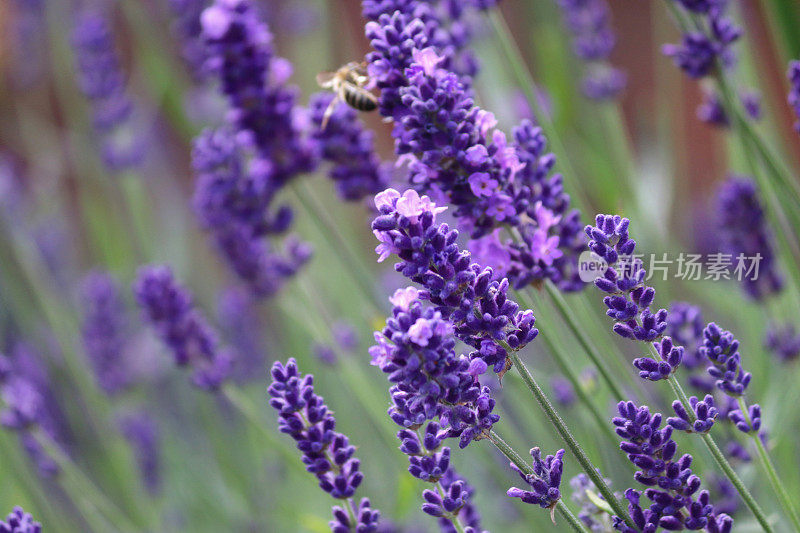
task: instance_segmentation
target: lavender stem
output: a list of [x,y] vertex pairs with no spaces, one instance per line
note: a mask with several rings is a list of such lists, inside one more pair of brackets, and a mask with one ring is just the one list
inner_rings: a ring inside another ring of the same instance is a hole
[[[773,489],[779,497],[782,505],[792,521],[795,530],[800,532],[800,520],[788,494],[760,437],[757,432],[749,434],[755,442],[760,460],[768,476]],[[752,426],[752,421],[749,412],[747,404],[744,398],[740,396],[737,401],[743,416],[748,424]]]

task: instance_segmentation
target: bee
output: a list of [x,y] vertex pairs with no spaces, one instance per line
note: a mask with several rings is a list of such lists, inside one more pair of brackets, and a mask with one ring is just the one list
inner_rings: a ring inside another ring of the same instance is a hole
[[327,108],[323,116],[321,127],[324,130],[335,107],[342,100],[356,110],[369,112],[377,109],[378,103],[377,97],[365,88],[369,80],[364,63],[350,62],[333,72],[323,72],[317,75],[317,83],[323,88],[332,90],[336,95]]

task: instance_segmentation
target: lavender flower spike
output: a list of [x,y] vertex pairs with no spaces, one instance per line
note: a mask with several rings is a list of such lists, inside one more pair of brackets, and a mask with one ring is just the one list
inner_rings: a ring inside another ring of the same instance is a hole
[[800,61],[790,61],[787,75],[791,86],[791,87],[788,97],[788,101],[798,119],[794,125],[796,131],[800,132]]
[[[613,419],[617,434],[624,439],[619,447],[628,455],[629,460],[640,469],[634,475],[634,479],[648,488],[643,493],[652,502],[649,508],[642,507],[641,492],[629,488],[624,494],[629,503],[629,516],[640,531],[655,532],[659,527],[668,530],[697,530],[705,528],[709,531],[730,531],[732,520],[726,514],[717,513],[711,504],[708,491],[699,491],[702,480],[691,471],[692,455],[686,454],[676,459],[677,445],[671,437],[673,430],[672,426],[661,427],[662,415],[658,413],[652,414],[647,406],[638,407],[632,402],[619,402],[618,409],[620,416]],[[636,531],[625,524],[621,517],[614,516],[614,528],[625,533],[632,533]]]
[[[595,280],[595,285],[602,291],[609,294],[603,299],[607,307],[607,314],[615,320],[614,331],[622,337],[649,342],[655,341],[662,336],[667,326],[667,310],[661,309],[654,313],[650,311],[655,295],[655,289],[644,283],[646,272],[640,259],[633,258],[636,243],[628,234],[629,219],[614,215],[606,215],[598,214],[595,226],[586,225],[585,232],[590,237],[589,248],[607,263],[607,268],[603,275]],[[665,344],[663,340],[657,348],[663,353],[672,354],[672,341]],[[663,373],[647,366],[642,370],[649,379],[652,372]],[[670,365],[670,372],[674,372],[673,363],[679,364],[681,359],[673,355]]]
[[713,425],[719,413],[714,404],[714,398],[710,395],[706,395],[702,401],[693,396],[688,399],[695,419],[692,423],[692,418],[681,402],[677,400],[673,402],[672,406],[677,416],[668,418],[667,422],[670,426],[679,431],[702,433],[707,433]]
[[[270,405],[279,412],[279,430],[291,436],[296,442],[307,470],[317,477],[321,489],[337,499],[346,500],[343,504],[352,507],[352,498],[363,479],[359,460],[354,457],[355,447],[350,444],[346,436],[335,431],[335,420],[333,414],[324,403],[323,398],[315,394],[312,375],[300,375],[295,359],[290,358],[285,365],[277,361],[271,369],[272,381],[268,389]],[[369,499],[361,500],[357,516],[358,524],[352,524],[346,511],[338,506],[333,509],[334,520],[330,524],[333,532],[356,531],[371,532],[376,531],[379,512],[369,508]]]
[[773,239],[756,186],[750,178],[741,176],[730,176],[720,187],[716,196],[716,221],[721,243],[721,251],[731,255],[745,291],[752,299],[760,301],[771,295],[780,292],[783,287],[783,277],[780,272],[774,248]]
[[41,533],[42,527],[40,523],[35,521],[30,514],[25,512],[21,507],[16,506],[10,514],[6,517],[5,521],[0,521],[0,533]]
[[91,102],[95,128],[102,137],[102,155],[107,166],[114,170],[121,170],[138,165],[142,157],[142,141],[135,133],[131,120],[133,105],[126,91],[124,78],[115,49],[112,33],[107,21],[99,12],[85,11],[78,16],[72,37],[73,46],[75,51],[78,82],[82,91]]
[[525,474],[514,464],[510,463],[511,468],[517,471],[524,481],[530,486],[531,490],[525,490],[515,487],[510,488],[507,492],[507,496],[519,498],[526,503],[539,505],[554,512],[556,504],[561,499],[560,485],[563,469],[563,457],[565,453],[564,449],[558,450],[555,455],[549,455],[542,460],[540,448],[536,447],[529,451],[533,459],[533,474]]
[[608,58],[615,44],[616,37],[610,23],[610,10],[606,0],[558,0],[558,4],[562,11],[565,22],[572,35],[574,54],[586,63],[583,84],[584,95],[595,100],[607,100],[615,98],[624,88],[626,83],[626,74],[608,64]]
[[708,374],[717,379],[716,386],[726,394],[734,398],[742,397],[750,382],[752,376],[741,367],[741,357],[738,350],[739,344],[731,332],[723,330],[713,322],[707,325],[703,333],[704,341],[700,351],[712,365],[708,367]]
[[392,188],[376,195],[375,203],[380,213],[372,223],[373,232],[381,243],[376,249],[380,261],[395,253],[401,260],[394,268],[426,290],[420,292],[420,298],[430,300],[445,319],[454,325],[456,336],[477,350],[470,359],[479,358],[501,375],[510,366],[506,349],[518,350],[534,339],[539,332],[534,326],[535,318],[530,310],[520,311],[517,303],[507,298],[508,280],[492,281],[493,271],[471,262],[469,252],[460,250],[456,242],[459,233],[445,224],[436,224],[435,216],[446,208],[437,206],[426,196],[421,197],[412,189],[401,194]]
[[152,326],[156,333],[172,352],[179,366],[192,365],[195,369],[193,377],[194,384],[200,388],[210,391],[217,390],[229,376],[233,365],[233,355],[229,350],[219,348],[216,334],[200,313],[195,308],[190,293],[176,281],[170,268],[164,265],[156,266],[150,265],[140,269],[133,288],[138,303],[142,310],[144,320]]
[[101,389],[108,394],[115,394],[126,388],[130,383],[130,376],[124,360],[124,350],[127,339],[128,327],[124,304],[119,287],[113,277],[108,273],[97,271],[89,274],[83,279],[82,290],[84,313],[82,332],[83,342],[97,381]]

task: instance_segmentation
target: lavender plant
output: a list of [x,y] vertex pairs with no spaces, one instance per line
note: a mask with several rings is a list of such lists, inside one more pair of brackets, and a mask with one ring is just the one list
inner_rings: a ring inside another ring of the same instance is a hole
[[[722,0],[670,0],[626,6],[602,0],[559,0],[555,3],[437,0],[364,0],[360,4],[273,0],[178,0],[81,4],[12,0],[1,7],[0,58],[0,352],[0,502],[13,511],[0,525],[0,531],[163,531],[563,531],[800,531],[794,502],[800,483],[794,473],[792,429],[797,425],[797,306],[800,301],[800,186],[797,181],[798,64],[781,69],[797,51],[800,17],[791,2],[768,2],[756,8]],[[686,254],[739,264],[741,256],[759,261],[739,282],[681,275]],[[368,78],[346,77],[344,90],[379,102],[372,115],[316,83],[317,74],[343,65],[364,65]],[[584,229],[583,216],[613,209],[630,217],[604,215]],[[368,258],[369,229],[378,238],[379,265]],[[172,371],[162,352],[190,371],[190,383]],[[592,281],[603,293],[604,305],[581,290]],[[659,281],[657,262],[679,253]],[[692,127],[694,114],[720,130]],[[686,301],[659,308],[658,295]],[[590,281],[586,257],[602,277]],[[641,251],[659,250],[649,266]],[[376,329],[370,350],[360,342]],[[635,223],[642,249],[629,237]],[[310,472],[322,490],[309,491]]]

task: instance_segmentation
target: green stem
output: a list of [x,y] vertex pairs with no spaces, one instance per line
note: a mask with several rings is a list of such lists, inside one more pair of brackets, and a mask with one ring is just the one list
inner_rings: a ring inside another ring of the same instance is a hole
[[41,431],[35,431],[33,435],[48,455],[54,459],[64,474],[64,484],[68,486],[68,495],[81,506],[84,517],[96,531],[109,531],[108,526],[113,525],[113,530],[134,532],[141,531],[115,503],[107,498],[105,493],[99,489],[87,475],[46,435]]
[[[768,476],[773,489],[778,496],[784,509],[789,516],[796,531],[800,532],[800,519],[782,482],[762,441],[757,432],[749,434],[756,444],[760,460]],[[739,397],[737,400],[739,407],[748,425],[752,425],[752,421],[749,414],[748,407],[743,397]]]
[[[511,32],[503,16],[498,9],[494,9],[489,12],[489,18],[505,55],[509,61],[512,71],[536,116],[538,122],[558,157],[558,165],[563,169],[563,173],[572,185],[576,185],[577,174],[572,167],[570,161],[566,156],[566,150],[548,113],[546,113],[540,104],[536,92],[536,84],[529,70],[526,65],[518,47],[512,40]],[[573,186],[571,190],[576,208],[581,208],[590,205],[581,187]]]
[[[568,354],[565,349],[549,331],[540,331],[539,336],[545,344],[548,350],[556,364],[572,386],[580,402],[590,411],[591,417],[597,424],[600,432],[605,434],[615,445],[618,443],[614,431],[607,422],[607,416],[603,415],[595,400],[589,397],[575,370],[568,363]],[[528,298],[526,294],[514,291],[519,302],[531,309],[533,308],[532,303]]]
[[547,417],[578,461],[586,474],[595,484],[599,491],[612,507],[617,516],[624,519],[630,528],[636,529],[628,514],[590,460],[565,423],[519,357],[506,343],[501,342],[514,366],[521,376],[526,385]]
[[547,280],[545,286],[548,294],[551,298],[560,314],[577,339],[580,344],[595,366],[616,400],[619,401],[626,397],[622,390],[617,383],[618,377],[612,376],[609,371],[607,363],[603,362],[600,355],[571,312],[566,301],[560,291],[553,285],[551,281]]

